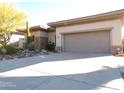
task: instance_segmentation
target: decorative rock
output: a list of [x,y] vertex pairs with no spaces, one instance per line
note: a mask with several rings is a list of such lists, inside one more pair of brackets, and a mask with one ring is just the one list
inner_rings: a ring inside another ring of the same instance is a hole
[[30,51],[26,49],[27,50],[19,50],[16,54],[4,55],[0,55],[0,60],[6,60],[13,59],[17,58],[15,59],[22,58],[35,56],[44,55],[44,54],[48,55],[49,53],[47,50],[43,49],[40,51],[41,50]]
[[5,59],[10,60],[8,59],[13,59],[14,57],[10,55],[5,55]]
[[35,52],[38,53],[40,52],[40,49],[35,49]]
[[48,54],[47,50],[43,49],[42,50],[43,55],[44,54]]
[[0,56],[0,60],[4,59],[3,58],[1,54]]

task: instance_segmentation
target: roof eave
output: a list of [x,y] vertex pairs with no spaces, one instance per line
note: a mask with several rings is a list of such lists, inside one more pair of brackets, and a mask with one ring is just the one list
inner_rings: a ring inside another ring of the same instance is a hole
[[62,26],[71,25],[79,23],[85,23],[97,21],[108,20],[120,18],[124,16],[124,9],[122,10],[114,11],[106,13],[95,15],[84,17],[72,19],[60,21],[48,23],[49,26],[55,27]]

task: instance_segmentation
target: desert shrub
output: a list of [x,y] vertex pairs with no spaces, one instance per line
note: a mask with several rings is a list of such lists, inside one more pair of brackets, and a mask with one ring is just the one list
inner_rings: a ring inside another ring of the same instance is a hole
[[34,36],[30,36],[29,38],[28,36],[29,43],[33,42],[34,40]]
[[0,54],[5,54],[7,51],[1,43],[0,46]]
[[14,47],[8,45],[4,47],[7,51],[7,54],[14,54],[18,52],[18,49]]
[[0,44],[0,54],[4,54],[3,53],[4,48],[2,44]]
[[27,47],[28,50],[35,50],[35,46],[34,42],[32,42],[28,44]]
[[34,36],[28,36],[27,39],[27,47],[30,43],[34,42]]
[[6,54],[7,52],[8,51],[4,48],[1,48],[0,50],[0,54]]
[[0,54],[13,54],[17,53],[18,49],[13,47],[9,45],[5,45],[7,46],[1,46],[0,49]]
[[47,50],[50,51],[54,51],[55,49],[55,43],[50,41],[49,41],[46,47]]
[[1,45],[0,43],[0,48],[3,47],[2,43]]
[[[30,46],[34,46],[33,45],[32,43],[34,42],[34,36],[28,36],[26,41],[25,44],[25,48],[29,48]],[[32,50],[33,49],[31,49],[31,50]],[[30,50],[30,49],[29,49],[29,50]]]

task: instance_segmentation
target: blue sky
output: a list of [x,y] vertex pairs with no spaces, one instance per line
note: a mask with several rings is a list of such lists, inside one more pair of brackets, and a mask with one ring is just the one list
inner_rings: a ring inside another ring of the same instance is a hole
[[[40,25],[40,24],[46,25],[47,21],[46,23],[47,18],[46,20],[47,17],[49,20],[48,16],[51,16],[55,13],[51,11],[55,11],[57,8],[57,10],[62,9],[62,8],[67,6],[68,4],[64,2],[18,2],[20,3],[16,3],[16,7],[17,7],[23,11],[25,11],[28,15],[29,19],[28,20],[30,21],[31,25]],[[44,21],[41,23],[42,19]]]
[[25,10],[30,13],[33,11],[33,12],[37,12],[42,11],[40,12],[48,10],[52,8],[53,9],[61,7],[63,7],[67,4],[66,3],[52,2],[53,3],[45,2],[20,2],[22,3],[17,3],[17,7],[18,7]]
[[27,13],[29,17],[28,19],[30,23],[30,25],[42,25],[47,26],[45,25],[49,22],[62,20],[74,18],[87,16],[97,14],[111,11],[120,9],[124,9],[124,0],[11,0],[11,1],[15,2],[17,7],[22,10],[26,12]]

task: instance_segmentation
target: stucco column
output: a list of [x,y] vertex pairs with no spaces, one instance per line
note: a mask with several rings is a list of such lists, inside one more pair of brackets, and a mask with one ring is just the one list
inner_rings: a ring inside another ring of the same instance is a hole
[[63,38],[62,34],[61,34],[56,31],[56,49],[58,52],[62,52],[63,51],[62,42],[63,42]]
[[123,51],[124,49],[124,16],[121,20],[122,24],[121,29],[121,35],[123,42],[122,43]]
[[115,29],[112,29],[111,33],[111,37],[112,49],[112,54],[115,54],[121,51],[122,51],[123,47],[122,49],[122,31],[121,27],[122,29],[121,24],[117,24],[119,25],[113,28]]

